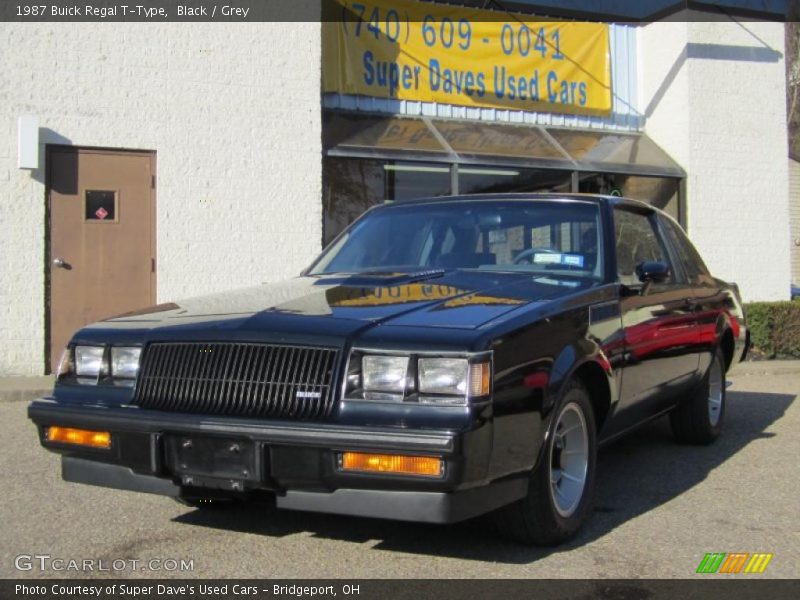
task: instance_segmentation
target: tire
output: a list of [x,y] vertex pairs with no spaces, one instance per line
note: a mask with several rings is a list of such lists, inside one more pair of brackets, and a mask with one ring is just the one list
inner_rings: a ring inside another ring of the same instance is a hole
[[[527,545],[552,546],[567,540],[579,530],[591,509],[595,476],[597,447],[595,419],[589,395],[580,381],[573,380],[568,385],[555,410],[555,415],[545,444],[544,453],[536,468],[531,472],[527,496],[516,502],[500,509],[495,514],[495,521],[500,534],[504,537]],[[582,472],[583,476],[582,484],[571,479]]]
[[678,405],[670,414],[670,421],[673,434],[679,442],[697,445],[707,445],[715,441],[720,435],[724,419],[726,399],[725,378],[725,360],[721,348],[717,347],[715,351],[711,364],[703,378],[686,401]]

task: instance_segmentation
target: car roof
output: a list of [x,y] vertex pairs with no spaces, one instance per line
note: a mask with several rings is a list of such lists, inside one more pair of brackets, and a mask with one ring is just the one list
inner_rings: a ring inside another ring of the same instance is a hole
[[553,200],[594,202],[599,204],[620,205],[625,205],[637,208],[662,212],[657,208],[645,202],[630,198],[599,194],[577,193],[552,193],[512,192],[510,193],[492,193],[437,196],[393,201],[379,206],[442,203],[478,201],[484,202],[488,201],[531,200]]

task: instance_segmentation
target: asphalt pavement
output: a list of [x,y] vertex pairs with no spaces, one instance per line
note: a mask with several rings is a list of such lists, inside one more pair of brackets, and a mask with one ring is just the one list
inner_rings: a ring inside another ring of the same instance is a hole
[[[59,457],[40,449],[33,426],[26,418],[27,401],[0,401],[2,498],[0,509],[0,577],[161,577],[356,578],[690,578],[707,552],[767,552],[775,555],[761,577],[797,578],[800,574],[800,481],[798,463],[800,456],[800,362],[747,363],[731,374],[724,436],[711,447],[686,447],[673,443],[666,419],[657,420],[600,452],[594,513],[578,537],[557,549],[528,548],[498,539],[489,520],[484,518],[450,526],[434,526],[276,510],[267,504],[222,511],[202,511],[184,507],[167,498],[61,482]],[[95,571],[72,570],[73,566],[91,564]],[[179,571],[181,561],[192,570]]]

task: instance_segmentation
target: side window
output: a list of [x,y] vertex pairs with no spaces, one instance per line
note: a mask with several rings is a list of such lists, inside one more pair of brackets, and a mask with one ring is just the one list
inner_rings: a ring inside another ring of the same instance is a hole
[[614,212],[617,269],[620,282],[627,285],[638,284],[639,280],[635,272],[636,266],[643,262],[654,261],[671,264],[666,251],[658,237],[651,217],[617,208]]
[[670,219],[663,219],[664,228],[683,265],[691,284],[696,285],[702,284],[710,281],[711,277],[708,269],[697,251],[679,225]]

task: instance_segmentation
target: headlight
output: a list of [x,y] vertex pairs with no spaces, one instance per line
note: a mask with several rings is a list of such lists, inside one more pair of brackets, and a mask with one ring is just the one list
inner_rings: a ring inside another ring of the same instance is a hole
[[105,348],[102,346],[75,346],[75,363],[76,373],[79,378],[88,378],[97,379],[101,373],[107,372],[107,366],[104,358]]
[[70,347],[66,347],[63,352],[60,359],[57,371],[57,379],[61,379],[72,376],[75,372],[74,355],[73,349]]
[[344,385],[344,397],[348,400],[403,402],[433,405],[465,406],[472,400],[485,399],[490,395],[491,381],[491,356],[487,353],[467,356],[428,356],[411,353],[406,356],[369,354],[356,349],[351,356]]
[[139,361],[141,353],[141,348],[135,347],[111,347],[111,374],[113,378],[135,379],[137,375],[139,367]]
[[429,394],[443,394],[465,398],[468,385],[469,366],[468,360],[463,358],[420,358],[418,363],[419,381],[419,390],[422,395]]
[[138,373],[142,348],[136,347],[114,346],[88,346],[78,345],[66,349],[63,354],[58,368],[57,378],[60,382],[65,380],[84,385],[96,385],[100,383],[108,383],[129,387],[133,386]]
[[401,395],[405,392],[409,361],[409,356],[365,355],[362,360],[363,378],[363,387],[365,391],[380,392]]

